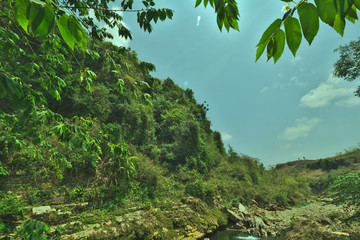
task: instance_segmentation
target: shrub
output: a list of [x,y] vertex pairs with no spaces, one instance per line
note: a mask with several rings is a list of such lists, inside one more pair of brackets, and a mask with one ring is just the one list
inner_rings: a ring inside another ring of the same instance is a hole
[[285,194],[281,192],[277,192],[279,193],[275,193],[273,196],[274,199],[279,205],[284,206],[288,205],[288,199],[286,195],[287,194]]
[[360,171],[353,173],[349,173],[339,176],[333,181],[331,183],[328,189],[329,190],[334,193],[330,196],[334,198],[334,203],[337,204],[343,204],[354,205],[358,207],[360,206]]
[[3,192],[1,193],[0,194],[0,218],[15,219],[17,219],[23,212],[23,208],[24,202],[21,200],[16,198],[16,196],[12,194],[7,194]]
[[45,234],[50,234],[50,229],[48,225],[45,223],[40,221],[29,219],[25,219],[27,220],[23,221],[19,229],[16,233],[15,236],[19,236],[20,234],[21,239],[29,239],[33,240],[33,239],[37,240],[46,239],[50,238]]
[[327,213],[327,217],[333,221],[341,216],[341,213],[339,212],[334,212],[336,211],[332,212],[328,214]]
[[213,200],[215,195],[215,186],[211,184],[209,184],[200,179],[196,179],[196,180],[191,182],[186,185],[185,192],[186,193],[190,195],[201,199],[209,204],[212,203]]

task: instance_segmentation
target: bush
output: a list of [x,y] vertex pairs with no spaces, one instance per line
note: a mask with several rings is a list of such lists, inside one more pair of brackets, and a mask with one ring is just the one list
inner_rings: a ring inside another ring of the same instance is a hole
[[330,196],[334,198],[334,203],[337,204],[343,204],[354,205],[358,207],[360,206],[360,171],[353,173],[349,173],[339,176],[333,181],[331,183],[328,189],[329,191],[334,192],[334,193]]
[[15,219],[16,219],[23,214],[23,210],[24,202],[16,197],[15,195],[11,194],[7,194],[3,192],[1,193],[0,194],[0,218]]
[[45,234],[50,234],[50,230],[49,226],[45,223],[43,222],[30,219],[25,219],[27,220],[23,221],[19,229],[15,235],[16,236],[20,235],[21,239],[31,239],[31,240],[35,239],[37,240],[46,239],[50,238]]
[[206,203],[211,204],[214,198],[215,194],[215,186],[211,184],[209,184],[200,179],[196,179],[196,180],[191,182],[186,185],[185,192],[186,193],[194,197],[199,198],[206,202]]
[[283,192],[277,192],[279,193],[275,193],[273,196],[274,200],[281,206],[287,206],[288,204],[288,199],[286,195],[287,194],[281,193]]

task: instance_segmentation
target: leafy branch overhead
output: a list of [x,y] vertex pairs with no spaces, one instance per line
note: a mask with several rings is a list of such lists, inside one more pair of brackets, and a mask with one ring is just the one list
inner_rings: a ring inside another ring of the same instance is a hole
[[[18,23],[27,33],[31,33],[37,37],[44,37],[50,33],[56,25],[63,39],[73,51],[75,43],[86,51],[86,40],[87,34],[84,29],[85,28],[90,36],[95,39],[100,40],[107,38],[114,38],[111,34],[107,32],[105,28],[100,29],[93,20],[102,21],[110,28],[117,28],[119,36],[132,39],[131,33],[122,23],[123,17],[117,12],[137,12],[137,21],[141,29],[150,33],[152,30],[152,22],[155,23],[159,20],[163,21],[168,18],[172,20],[173,11],[165,8],[152,8],[156,4],[151,0],[142,1],[144,8],[136,10],[132,9],[133,5],[133,1],[122,0],[121,5],[121,9],[110,9],[109,3],[113,0],[107,0],[99,2],[95,1],[71,1],[73,0],[62,1],[62,5],[56,0],[16,0],[14,6],[16,19]],[[95,17],[93,18],[89,16],[91,9]]]
[[[155,8],[155,2],[152,0],[146,0],[142,1],[143,8],[133,10],[133,0],[125,0],[121,1],[121,9],[110,8],[110,2],[114,2],[113,0],[95,1],[87,1],[83,0],[77,1],[69,0],[61,1],[61,5],[57,0],[15,0],[15,16],[18,23],[27,33],[31,33],[37,37],[43,37],[50,33],[56,25],[59,30],[62,37],[69,47],[73,49],[75,44],[86,50],[86,35],[85,28],[90,36],[95,39],[100,40],[107,38],[114,38],[105,28],[99,28],[94,21],[103,21],[109,28],[118,28],[118,35],[122,37],[132,39],[131,32],[122,24],[123,18],[119,12],[133,12],[137,14],[137,21],[141,29],[150,33],[152,30],[152,24],[157,22],[158,20],[163,21],[167,19],[172,19],[173,13],[172,9],[162,8]],[[204,6],[206,7],[208,3],[214,8],[217,14],[217,23],[220,31],[224,25],[228,32],[230,28],[238,30],[239,11],[235,0],[204,0]],[[203,0],[196,0],[197,7]],[[93,11],[94,17],[90,17],[90,10]]]
[[[346,23],[347,20],[353,23],[358,19],[357,10],[360,9],[360,0],[314,0],[315,4],[310,3],[306,0],[301,0],[291,7],[290,0],[281,0],[287,2],[284,7],[286,11],[281,20],[279,17],[266,29],[257,45],[256,56],[256,61],[259,59],[266,49],[267,61],[273,58],[275,64],[278,61],[284,51],[285,43],[286,42],[291,52],[295,56],[301,42],[303,35],[310,46],[318,32],[320,20],[330,26],[342,36],[343,36]],[[293,16],[296,11],[299,17],[297,18]],[[284,26],[284,30],[282,30],[282,26]]]

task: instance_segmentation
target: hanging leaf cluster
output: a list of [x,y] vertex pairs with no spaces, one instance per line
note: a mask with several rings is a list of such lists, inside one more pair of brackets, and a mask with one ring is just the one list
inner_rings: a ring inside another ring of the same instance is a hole
[[[284,51],[285,43],[286,42],[294,57],[301,43],[302,35],[310,45],[319,31],[319,21],[321,20],[329,25],[342,36],[343,36],[346,23],[346,19],[354,24],[358,18],[357,13],[357,9],[360,9],[360,0],[315,0],[313,4],[305,0],[301,0],[293,7],[288,10],[281,19],[277,19],[266,29],[257,45],[256,56],[256,61],[259,59],[266,49],[267,61],[273,58],[275,64],[278,61]],[[296,11],[299,17],[297,18],[293,16]],[[293,2],[286,0],[281,0],[285,2]]]
[[209,4],[213,7],[217,15],[217,24],[221,32],[223,26],[229,32],[230,28],[239,31],[238,21],[240,16],[236,1],[234,0],[196,0],[195,7],[197,7],[203,2],[205,8]]

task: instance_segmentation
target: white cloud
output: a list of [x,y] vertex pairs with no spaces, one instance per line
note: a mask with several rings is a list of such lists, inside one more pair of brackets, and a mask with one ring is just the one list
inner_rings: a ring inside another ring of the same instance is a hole
[[295,65],[296,64],[303,64],[303,61],[301,56],[297,56],[293,58],[290,60],[291,63]]
[[354,107],[360,105],[360,99],[357,97],[353,96],[347,99],[336,102],[335,105],[343,107],[350,107],[348,108]]
[[264,93],[265,92],[270,88],[267,87],[265,87],[260,90],[260,94]]
[[[343,102],[344,98],[348,99],[352,98],[354,94],[355,88],[345,87],[341,86],[344,81],[340,79],[330,76],[326,81],[322,83],[316,88],[311,90],[300,99],[300,106],[305,107],[313,108],[324,107],[330,104],[334,99],[340,99],[339,102]],[[341,103],[337,105],[341,106]]]
[[298,77],[294,76],[290,78],[290,83],[292,83],[296,85],[297,86],[305,86],[306,84],[298,79]]
[[274,82],[272,84],[272,88],[276,89],[280,89],[293,86],[295,85],[296,86],[302,87],[307,85],[306,83],[300,80],[297,76],[293,76],[289,79],[290,78],[286,78],[280,73],[281,74],[277,74],[277,75]]
[[221,133],[221,136],[223,141],[227,141],[231,139],[232,137],[232,135],[225,133]]
[[317,118],[314,118],[310,119],[306,117],[298,119],[296,119],[295,125],[287,128],[284,130],[283,134],[280,135],[279,138],[288,141],[292,141],[301,138],[309,136],[310,132],[321,120]]
[[289,144],[285,144],[283,147],[284,149],[288,149],[292,147],[292,144],[288,143]]

